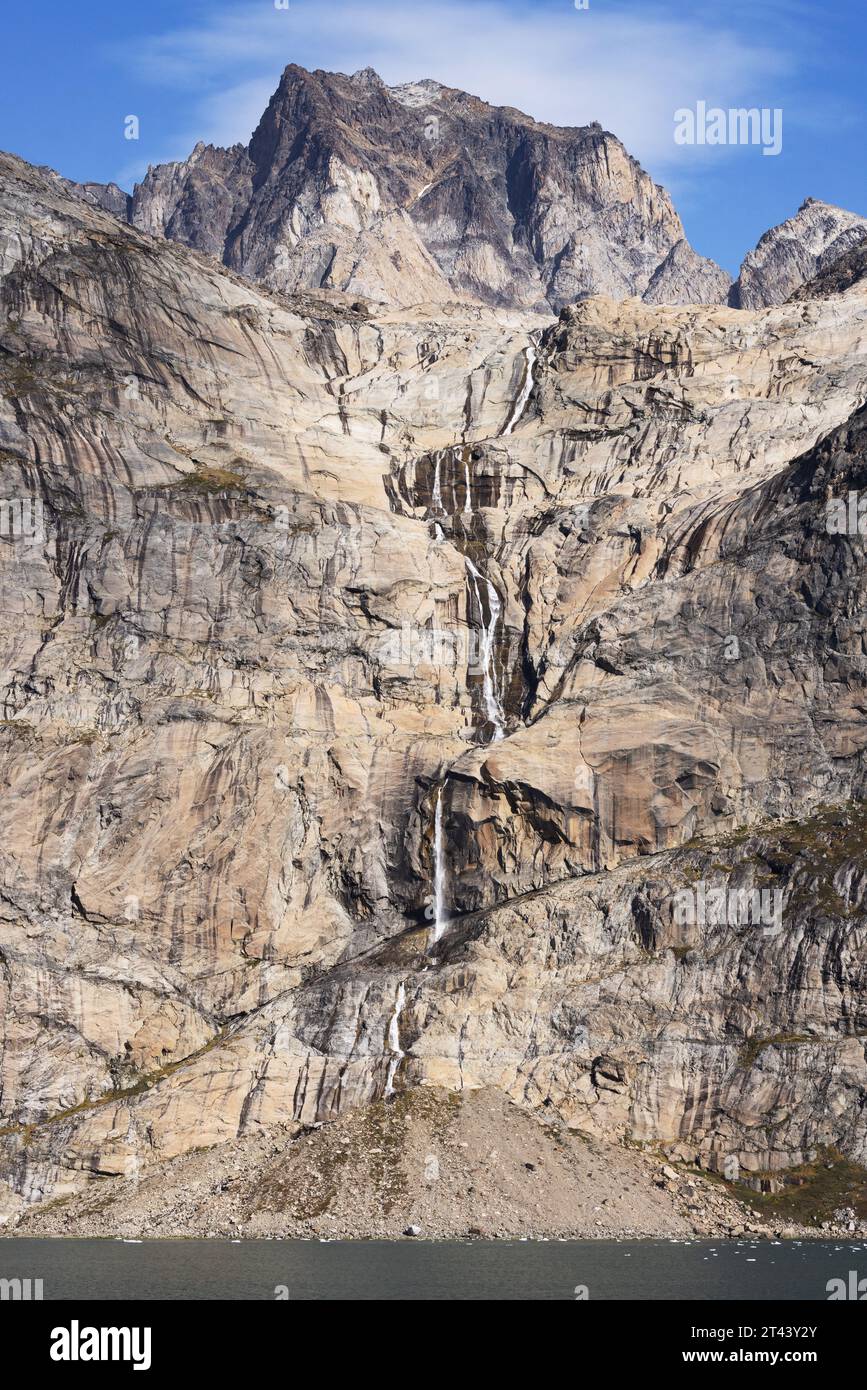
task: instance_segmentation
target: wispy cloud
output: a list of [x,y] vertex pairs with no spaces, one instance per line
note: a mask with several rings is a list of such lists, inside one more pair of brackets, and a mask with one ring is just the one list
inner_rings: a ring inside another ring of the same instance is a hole
[[[501,0],[429,0],[414,5],[384,0],[362,5],[351,0],[289,0],[289,9],[278,9],[272,0],[243,0],[229,8],[203,7],[199,21],[155,34],[123,58],[135,65],[139,76],[195,99],[165,158],[183,158],[198,138],[220,145],[248,139],[284,66],[289,62],[347,72],[371,65],[391,84],[430,76],[496,103],[517,106],[539,119],[565,125],[582,125],[596,119],[622,139],[629,150],[660,176],[698,156],[673,146],[673,111],[701,99],[717,105],[781,105],[786,85],[798,63],[771,24],[767,43],[756,44],[732,21],[729,7],[698,8],[692,17],[679,8],[624,1],[590,0],[590,10],[577,10],[566,0],[517,5]],[[772,11],[777,0],[752,0],[752,16],[763,3]]]

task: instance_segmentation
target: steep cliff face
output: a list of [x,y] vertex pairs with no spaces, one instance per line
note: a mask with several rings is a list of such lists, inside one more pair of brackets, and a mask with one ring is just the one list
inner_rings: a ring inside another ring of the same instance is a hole
[[821,298],[844,293],[867,277],[867,231],[864,237],[843,255],[831,261],[812,279],[797,289],[791,296],[792,301]]
[[[865,570],[857,501],[867,487],[867,291],[859,280],[844,292],[757,312],[589,299],[547,319],[465,302],[407,311],[335,292],[269,293],[198,253],[123,225],[18,160],[2,157],[0,196],[0,559],[3,722],[0,726],[0,1168],[6,1209],[73,1190],[95,1174],[136,1176],[160,1161],[278,1124],[314,1122],[415,1087],[489,1088],[596,1136],[683,1142],[713,1167],[734,1154],[747,1169],[781,1168],[827,1142],[867,1161],[864,983]],[[393,104],[369,76],[359,101]]]
[[731,288],[731,302],[734,306],[750,309],[782,304],[800,288],[825,271],[862,241],[867,233],[867,218],[809,197],[792,218],[767,232],[743,262],[738,279]]
[[674,244],[664,260],[654,272],[642,297],[645,303],[665,305],[705,304],[709,305],[726,303],[731,285],[731,277],[711,260],[699,256],[686,240],[682,239]]
[[548,311],[599,292],[618,298],[649,292],[651,302],[725,302],[731,277],[690,250],[668,195],[645,174],[616,138],[596,125],[568,130],[541,124],[511,108],[497,108],[432,80],[389,89],[371,69],[347,76],[288,67],[247,149],[198,147],[186,162],[153,168],[135,192],[131,215],[134,225],[216,255],[235,270],[281,292],[326,287],[396,303],[445,302],[459,293],[492,306]]

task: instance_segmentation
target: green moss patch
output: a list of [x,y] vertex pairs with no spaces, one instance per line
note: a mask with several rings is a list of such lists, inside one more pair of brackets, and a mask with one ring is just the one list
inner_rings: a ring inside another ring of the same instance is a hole
[[746,1039],[738,1059],[738,1065],[745,1070],[749,1069],[763,1050],[769,1047],[780,1048],[827,1041],[809,1035],[789,1034],[778,1034],[773,1036],[763,1037],[757,1036]]
[[853,1208],[858,1220],[867,1220],[867,1169],[847,1159],[834,1147],[820,1151],[813,1162],[779,1173],[756,1174],[756,1181],[777,1187],[776,1191],[759,1191],[741,1182],[725,1186],[767,1220],[806,1225],[819,1225],[832,1219],[835,1211],[841,1208]]

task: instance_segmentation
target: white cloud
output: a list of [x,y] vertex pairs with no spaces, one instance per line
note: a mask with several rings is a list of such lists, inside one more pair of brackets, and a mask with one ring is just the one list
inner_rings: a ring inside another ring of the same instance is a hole
[[776,41],[759,46],[728,25],[726,6],[718,23],[669,9],[665,5],[606,8],[606,0],[591,0],[589,11],[576,11],[568,0],[515,7],[502,0],[398,0],[376,0],[366,5],[347,0],[290,0],[288,11],[276,9],[272,0],[244,0],[228,9],[203,10],[202,23],[159,33],[139,47],[133,60],[141,76],[197,96],[187,130],[177,132],[169,158],[183,158],[198,138],[220,145],[248,139],[286,63],[350,72],[371,65],[391,84],[429,76],[499,104],[517,106],[539,119],[562,125],[582,125],[597,119],[658,177],[684,168],[701,155],[673,144],[673,110],[704,98],[709,104],[779,106],[795,61]]
[[259,121],[277,84],[273,76],[268,75],[232,85],[218,92],[209,93],[199,102],[198,110],[201,126],[188,136],[184,148],[187,153],[199,139],[218,146],[226,146],[239,142],[246,143]]

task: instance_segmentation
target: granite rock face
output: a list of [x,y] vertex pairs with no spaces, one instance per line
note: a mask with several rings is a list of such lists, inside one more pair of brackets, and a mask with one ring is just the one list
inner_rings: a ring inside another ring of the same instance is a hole
[[103,209],[122,221],[129,221],[132,213],[133,201],[132,197],[114,183],[105,184],[96,182],[81,183],[63,177],[47,166],[38,166],[38,173],[47,180],[52,182],[72,196],[80,199],[94,207]]
[[[597,1138],[685,1144],[711,1168],[780,1169],[831,1143],[867,1162],[865,943],[867,576],[858,500],[867,490],[867,288],[857,279],[846,291],[755,312],[591,297],[553,316],[465,302],[380,306],[353,292],[261,289],[206,255],[125,225],[43,173],[5,155],[0,160],[0,679],[0,1190],[5,1213],[73,1192],[95,1176],[135,1178],[165,1160],[281,1125],[308,1125],[421,1086],[491,1090]],[[358,102],[394,103],[367,75]],[[238,192],[225,165],[220,194],[229,206]],[[411,90],[400,109],[421,110],[429,94]]]
[[752,309],[782,304],[800,288],[833,265],[867,236],[867,218],[809,197],[792,218],[767,232],[743,262],[738,279],[731,289],[731,303],[737,307]]
[[731,287],[731,277],[711,260],[699,256],[686,240],[682,239],[674,244],[663,262],[657,268],[642,296],[645,303],[669,305],[704,304],[725,304]]
[[225,150],[198,145],[186,162],[155,167],[135,190],[130,216],[135,226],[208,252],[258,283],[286,292],[326,287],[403,305],[469,296],[493,307],[547,311],[600,292],[617,299],[649,292],[650,302],[725,302],[731,277],[690,250],[668,194],[651,180],[615,137],[596,126],[565,129],[539,123],[511,108],[498,108],[431,80],[389,89],[370,68],[350,77],[289,66],[248,146]]
[[825,298],[846,292],[867,276],[867,231],[865,236],[843,255],[833,260],[811,280],[797,289],[791,297],[792,301],[810,299]]

